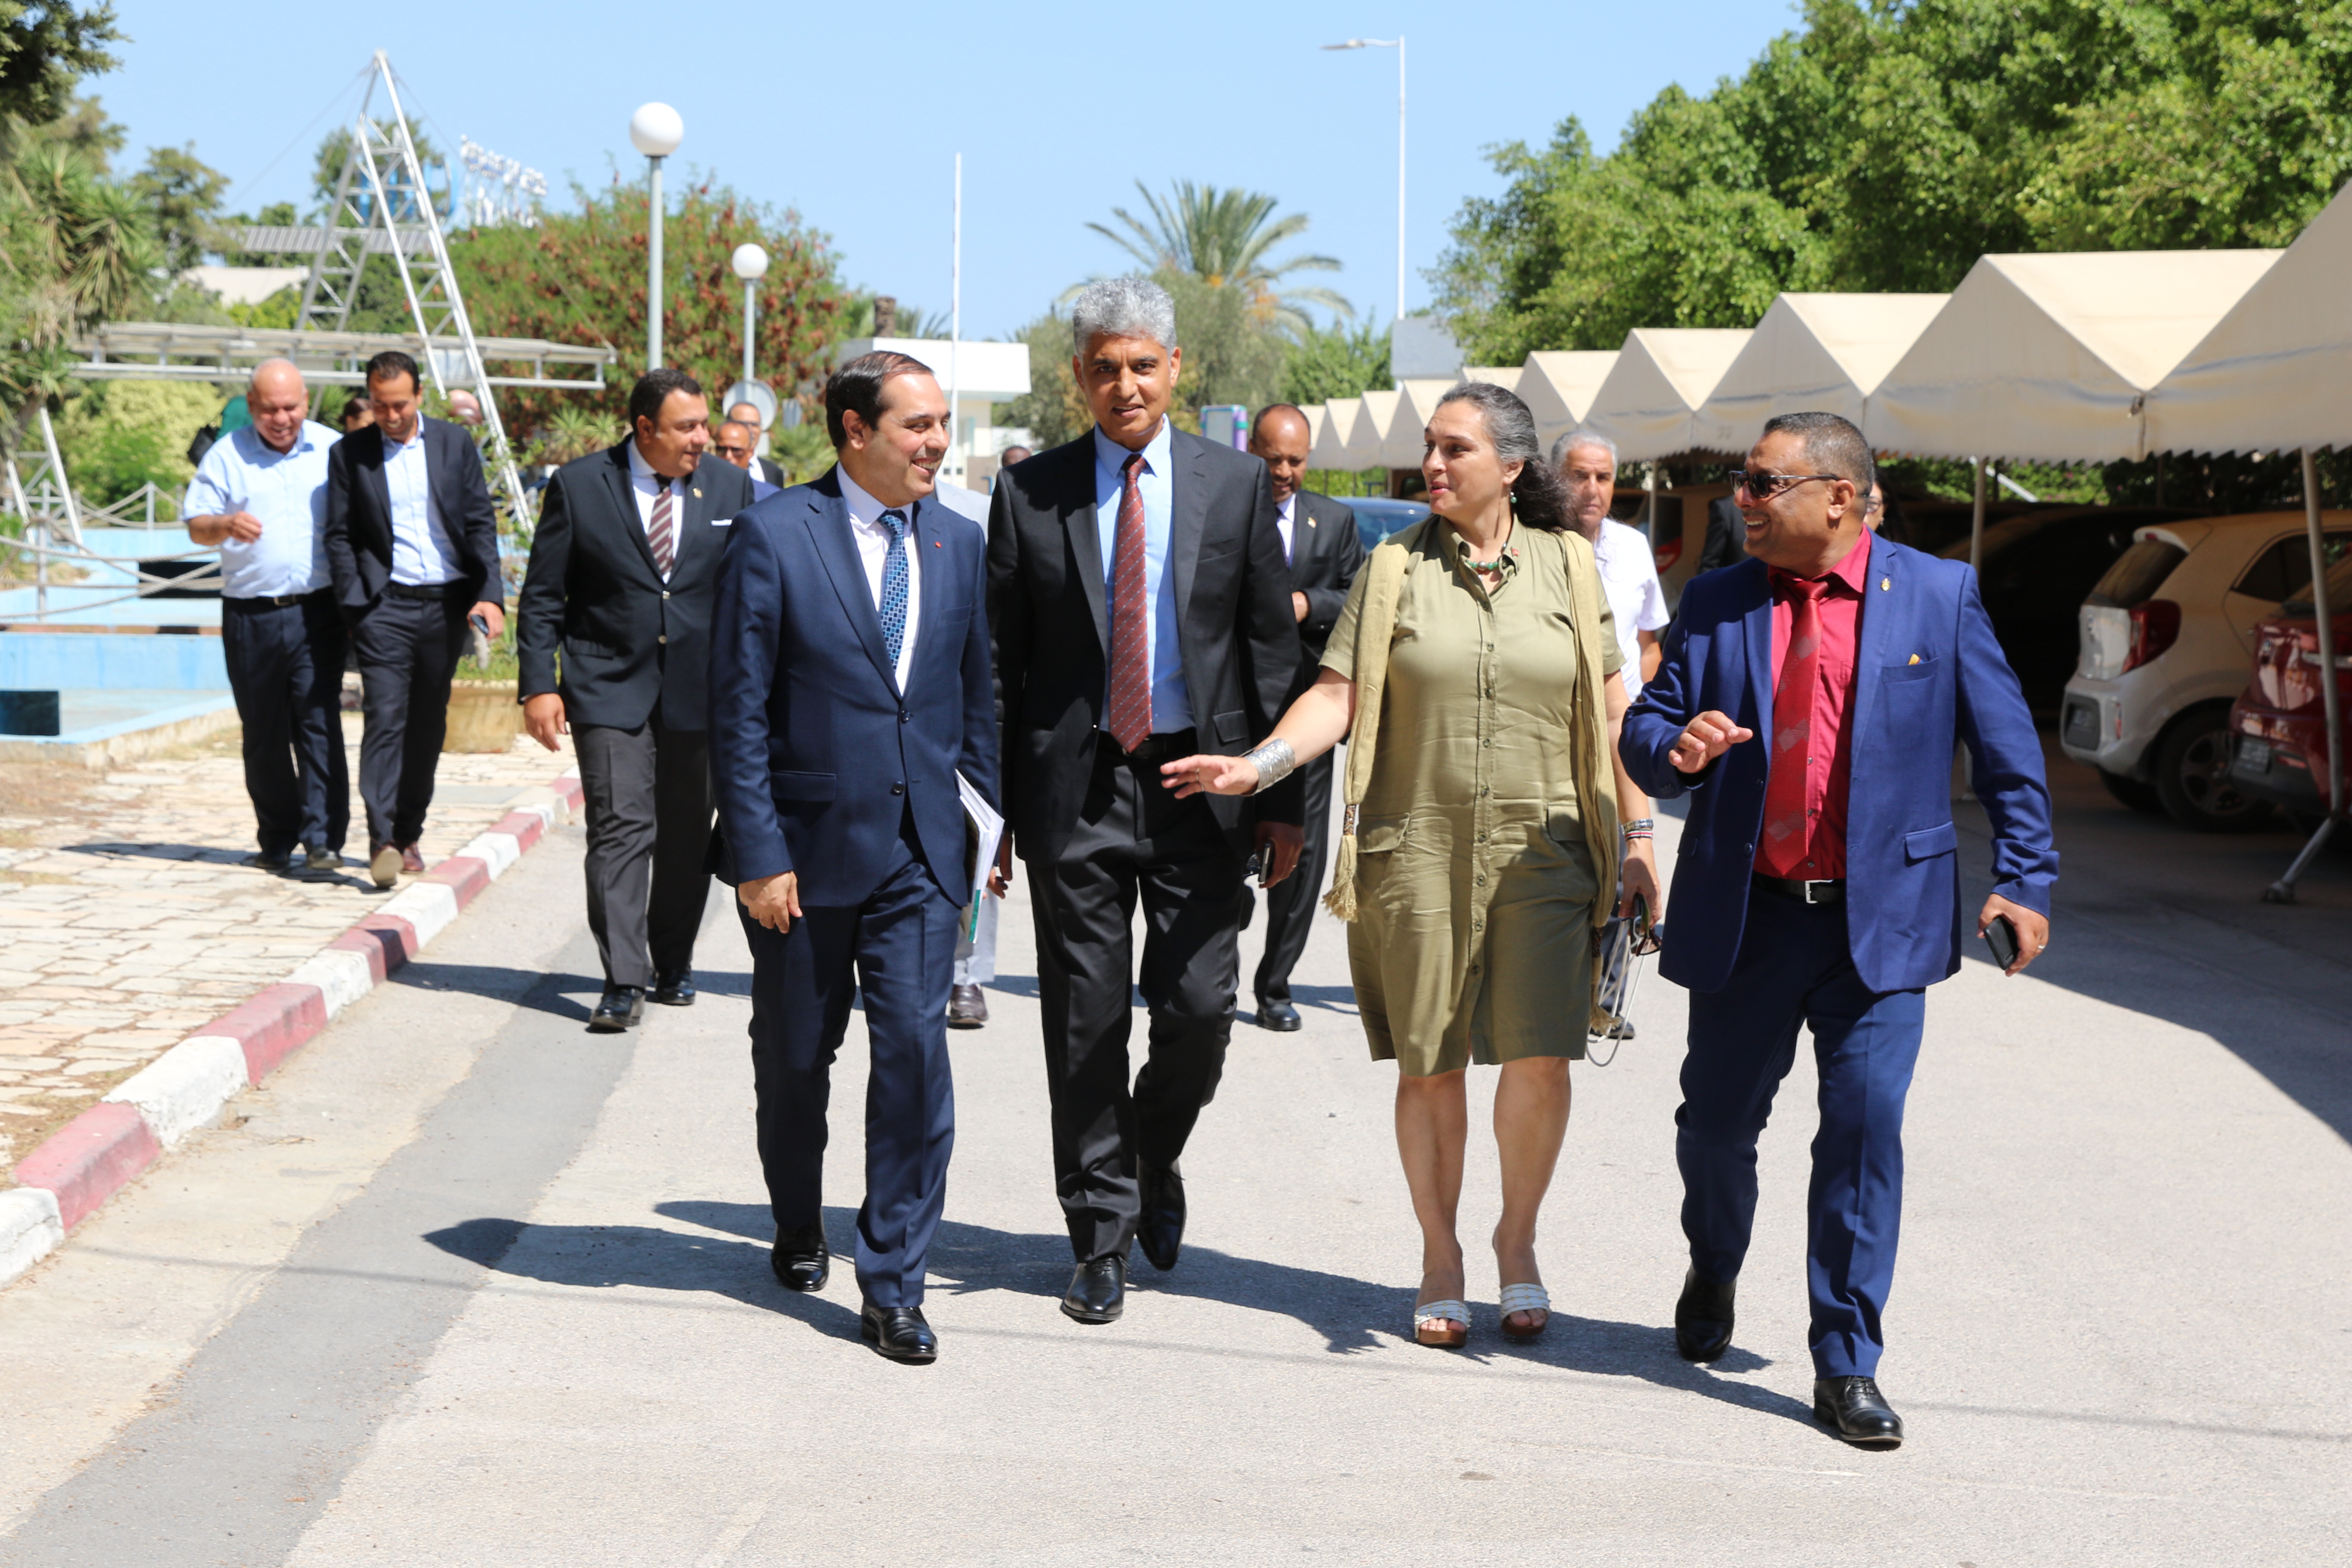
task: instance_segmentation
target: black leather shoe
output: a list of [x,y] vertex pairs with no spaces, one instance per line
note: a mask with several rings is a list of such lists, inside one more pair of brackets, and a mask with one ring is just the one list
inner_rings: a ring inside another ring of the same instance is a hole
[[1872,1377],[1841,1376],[1817,1379],[1814,1391],[1814,1413],[1818,1420],[1832,1428],[1842,1439],[1858,1447],[1889,1451],[1901,1446],[1904,1433],[1902,1419],[1890,1408]]
[[1684,1359],[1696,1363],[1714,1362],[1729,1350],[1734,1326],[1734,1302],[1736,1281],[1718,1284],[1703,1279],[1694,1269],[1689,1270],[1675,1314],[1676,1349]]
[[293,863],[290,851],[261,849],[244,858],[242,864],[273,873],[281,873],[289,869]]
[[690,971],[683,969],[673,973],[656,972],[654,985],[647,999],[660,1005],[674,1006],[692,1005],[698,993],[690,979]]
[[1303,1027],[1301,1017],[1294,1005],[1286,1000],[1274,1001],[1262,998],[1257,1001],[1255,1017],[1259,1027],[1275,1032],[1296,1032]]
[[779,1281],[788,1289],[804,1293],[823,1290],[829,1277],[830,1254],[822,1228],[811,1226],[779,1234],[771,1253],[772,1268]]
[[1063,1313],[1076,1321],[1088,1324],[1107,1324],[1118,1319],[1123,1310],[1126,1266],[1124,1256],[1113,1254],[1078,1265],[1060,1306]]
[[1137,1235],[1146,1257],[1155,1269],[1166,1273],[1177,1267],[1187,1215],[1185,1194],[1181,1173],[1172,1165],[1164,1169],[1144,1166],[1139,1173],[1140,1209]]
[[591,1032],[613,1033],[625,1031],[642,1019],[645,994],[643,988],[633,986],[608,986],[592,1014],[588,1026]]
[[881,1308],[868,1302],[862,1308],[860,1331],[863,1342],[887,1359],[908,1364],[929,1364],[937,1359],[938,1340],[919,1308]]
[[985,1026],[990,1018],[982,988],[976,984],[959,984],[951,987],[946,1017],[947,1027],[960,1029],[978,1028]]

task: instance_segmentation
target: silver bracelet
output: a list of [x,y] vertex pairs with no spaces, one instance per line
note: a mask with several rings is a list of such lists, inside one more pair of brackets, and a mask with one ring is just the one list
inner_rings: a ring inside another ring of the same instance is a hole
[[1289,775],[1297,767],[1296,754],[1289,742],[1277,738],[1271,738],[1246,754],[1244,759],[1253,764],[1258,772],[1259,781],[1253,794],[1262,793]]

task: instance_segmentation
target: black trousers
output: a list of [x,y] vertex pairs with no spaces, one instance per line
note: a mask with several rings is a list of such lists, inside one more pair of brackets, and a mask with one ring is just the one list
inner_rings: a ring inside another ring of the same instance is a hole
[[[1029,861],[1057,1190],[1076,1256],[1082,1261],[1126,1252],[1139,1213],[1138,1163],[1173,1167],[1219,1079],[1234,1019],[1244,867],[1201,797],[1180,801],[1161,786],[1157,762],[1135,763],[1106,747],[1098,754],[1077,827],[1057,858]],[[1130,991],[1139,984],[1150,1014],[1147,1058],[1129,1089]],[[1134,963],[1129,929],[1139,897],[1147,922],[1139,975]]]
[[299,846],[342,850],[350,817],[348,771],[341,720],[341,694],[347,636],[331,590],[322,590],[284,606],[263,600],[227,598],[223,601],[222,648],[241,726],[245,780],[257,816],[258,847],[268,852],[289,852]]
[[405,847],[418,841],[431,801],[446,720],[452,674],[463,649],[469,605],[454,598],[444,601],[410,599],[387,593],[360,616],[351,632],[362,679],[363,728],[360,761],[360,786],[371,850],[385,843]]
[[573,734],[587,810],[585,874],[589,923],[598,947],[607,985],[647,986],[656,974],[677,974],[688,969],[711,884],[706,862],[715,809],[705,732],[671,730],[653,719],[635,730],[575,725]]
[[1311,931],[1328,863],[1329,831],[1328,816],[1335,750],[1300,767],[1305,805],[1303,845],[1299,859],[1291,876],[1265,891],[1266,926],[1264,952],[1255,977],[1255,995],[1262,1001],[1288,1001],[1290,974],[1302,955]]
[[751,1035],[759,1150],[778,1233],[822,1225],[830,1068],[845,1036],[853,998],[861,994],[871,1054],[866,1109],[866,1194],[857,1217],[856,1270],[864,1299],[880,1307],[918,1307],[923,1302],[926,1254],[940,1224],[954,1130],[953,1091],[945,1022],[960,907],[940,889],[912,844],[911,823],[893,847],[893,863],[877,890],[857,907],[808,907],[787,933],[759,925],[735,900],[753,957]]

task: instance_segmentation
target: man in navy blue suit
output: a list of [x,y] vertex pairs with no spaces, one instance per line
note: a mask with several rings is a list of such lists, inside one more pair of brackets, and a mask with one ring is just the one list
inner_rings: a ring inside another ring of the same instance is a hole
[[973,883],[958,773],[993,805],[997,796],[997,752],[982,530],[934,499],[935,474],[949,444],[947,403],[929,368],[908,355],[877,352],[841,365],[824,394],[837,466],[818,479],[762,499],[734,520],[716,595],[709,686],[710,751],[723,843],[718,874],[735,887],[754,960],[752,1036],[759,1146],[778,1231],[771,1266],[789,1289],[820,1290],[830,1274],[820,1194],[830,1065],[845,1037],[852,999],[861,994],[871,1053],[866,1108],[866,1195],[857,1215],[856,1256],[864,1341],[890,1360],[923,1364],[936,1359],[937,1341],[922,1312],[926,1251],[940,1220],[954,1111],[944,1026],[959,919]]
[[1874,536],[1864,521],[1875,465],[1861,431],[1834,415],[1804,413],[1770,420],[1738,479],[1748,559],[1687,585],[1657,674],[1625,717],[1621,749],[1629,774],[1656,798],[1693,797],[1678,855],[1661,973],[1692,992],[1677,1144],[1692,1262],[1675,1313],[1677,1350],[1692,1362],[1716,1361],[1731,1344],[1735,1282],[1749,1243],[1757,1196],[1756,1146],[1802,1025],[1811,1027],[1822,1089],[1809,1206],[1808,1272],[1816,1416],[1857,1447],[1896,1447],[1904,1428],[1874,1383],[1901,1215],[1901,1119],[1924,1028],[1924,988],[1958,970],[1963,936],[1949,773],[1955,742],[1965,742],[1993,834],[1994,891],[1978,915],[1979,931],[2005,919],[2017,937],[2016,974],[2044,948],[2056,866],[2041,749],[2018,683],[1995,640],[1972,571]]

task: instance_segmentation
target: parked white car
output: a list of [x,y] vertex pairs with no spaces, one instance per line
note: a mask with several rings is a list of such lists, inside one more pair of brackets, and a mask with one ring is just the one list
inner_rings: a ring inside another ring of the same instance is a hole
[[[2137,809],[2163,812],[2191,829],[2216,831],[2263,820],[2267,811],[2229,784],[2229,706],[2248,683],[2254,622],[2310,584],[2307,524],[2301,511],[2275,511],[2173,521],[2138,528],[2132,544],[2102,578],[2080,611],[2078,670],[2065,688],[2059,737],[2067,756],[2095,767],[2116,797]],[[2323,521],[2332,560],[2352,544],[2352,512],[2328,512]]]

